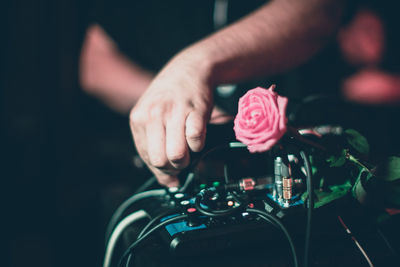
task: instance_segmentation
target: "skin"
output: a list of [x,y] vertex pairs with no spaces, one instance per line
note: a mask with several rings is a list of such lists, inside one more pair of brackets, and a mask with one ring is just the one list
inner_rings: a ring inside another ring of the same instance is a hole
[[90,26],[87,30],[80,57],[80,83],[84,91],[103,100],[109,107],[118,112],[124,114],[129,114],[130,110],[145,91],[154,77],[154,74],[142,68],[130,60],[121,52],[116,44],[112,39],[97,23]]
[[275,0],[268,3],[239,21],[188,47],[172,58],[156,76],[130,113],[130,125],[137,150],[150,169],[157,177],[160,183],[167,186],[178,186],[177,174],[190,163],[189,151],[199,152],[203,147],[206,133],[206,125],[210,120],[213,103],[212,92],[216,85],[226,83],[233,83],[259,76],[264,76],[284,71],[301,64],[318,51],[336,31],[340,23],[345,1],[331,0]]
[[[81,52],[80,61],[80,83],[83,90],[87,93],[100,99],[109,107],[115,111],[122,114],[127,115],[135,104],[145,91],[153,79],[155,74],[142,68],[123,54],[110,36],[97,24],[92,24],[87,30]],[[233,118],[214,105],[210,122],[215,124],[224,123]]]

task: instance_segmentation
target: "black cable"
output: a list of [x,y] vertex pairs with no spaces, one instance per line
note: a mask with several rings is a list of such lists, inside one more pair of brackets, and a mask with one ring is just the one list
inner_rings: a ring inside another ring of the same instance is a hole
[[248,208],[245,210],[249,213],[253,213],[256,214],[261,218],[269,222],[273,221],[273,224],[281,229],[288,241],[292,255],[293,259],[293,266],[298,267],[298,262],[296,250],[292,239],[290,235],[285,226],[281,223],[279,219],[278,219],[274,216],[264,211],[258,209],[254,209]]
[[192,182],[193,182],[195,176],[194,172],[190,171],[192,172],[189,172],[183,186],[178,190],[179,192],[184,193]]
[[399,255],[390,243],[389,241],[384,234],[380,229],[378,226],[377,231],[378,235],[379,235],[389,250],[392,255],[396,258],[398,262],[400,262],[400,258]]
[[177,221],[187,218],[189,216],[182,214],[184,215],[179,215],[175,217],[168,219],[162,222],[155,226],[146,233],[140,238],[139,238],[126,249],[119,262],[118,266],[121,267],[123,266],[123,261],[124,263],[126,257],[128,260],[128,258],[130,254],[132,254],[133,249],[138,245],[145,239],[154,232],[162,227],[171,223]]
[[166,217],[170,215],[176,214],[177,210],[170,210],[163,212],[155,217],[146,224],[139,234],[137,238],[138,239],[142,237],[145,233],[154,223],[158,221],[164,217]]
[[130,264],[132,257],[132,253],[129,253],[128,257],[126,261],[125,267],[129,267],[130,265]]
[[[203,160],[210,154],[221,149],[238,149],[246,147],[247,146],[239,142],[230,142],[230,143],[217,146],[210,149],[203,153],[198,159],[194,160],[190,167],[191,169],[185,182],[183,187],[179,190],[181,192],[185,192],[188,187],[193,180],[194,176],[194,173],[197,171],[198,164]],[[227,173],[225,173],[226,169],[224,165],[224,175],[225,181],[229,180],[228,176],[227,178]],[[192,172],[193,174],[192,176],[190,176]],[[189,181],[187,180],[190,179]]]
[[142,192],[145,191],[153,185],[157,180],[156,176],[151,176],[148,180],[143,183],[134,193],[134,195]]
[[307,199],[307,209],[307,215],[306,230],[305,234],[304,257],[304,267],[308,267],[309,263],[310,253],[311,231],[312,225],[312,213],[314,206],[314,197],[312,183],[312,172],[308,156],[306,154],[304,151],[300,151],[300,155],[303,160],[305,169],[306,171],[306,183],[308,196]]
[[156,190],[152,190],[143,192],[136,194],[133,195],[126,200],[116,209],[109,222],[106,228],[105,238],[107,243],[108,240],[115,226],[121,218],[125,211],[135,203],[141,200],[151,197],[158,197],[162,196],[166,194],[166,190],[164,189],[154,189]]
[[224,176],[225,184],[228,184],[229,182],[228,167],[228,166],[225,162],[224,167]]
[[235,195],[235,200],[239,205],[239,206],[227,209],[221,210],[208,210],[204,209],[201,205],[201,201],[207,192],[206,190],[202,190],[196,197],[195,199],[195,203],[194,203],[197,210],[202,214],[211,217],[221,217],[226,216],[238,211],[238,210],[243,208],[244,204],[240,202],[236,196]]

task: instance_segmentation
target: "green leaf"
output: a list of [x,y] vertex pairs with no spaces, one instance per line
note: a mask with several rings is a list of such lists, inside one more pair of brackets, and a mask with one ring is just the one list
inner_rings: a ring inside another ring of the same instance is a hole
[[360,170],[358,177],[355,182],[352,188],[352,193],[353,197],[357,199],[360,203],[365,203],[369,200],[368,199],[366,188],[363,186],[368,183],[371,178],[372,180],[373,174],[368,170],[364,168]]
[[340,167],[344,165],[346,161],[346,156],[347,152],[346,149],[343,149],[340,156],[337,156],[333,155],[327,159],[327,162],[330,163],[329,167]]
[[389,157],[386,163],[385,170],[382,175],[379,175],[380,178],[386,181],[394,181],[400,179],[400,159],[399,157],[391,156],[393,157]]
[[363,136],[357,131],[353,129],[349,129],[345,130],[346,139],[350,146],[358,152],[363,155],[368,155],[370,148],[367,139]]
[[[316,199],[314,204],[314,208],[318,208],[327,204],[346,195],[348,193],[352,186],[350,182],[351,181],[346,181],[344,184],[336,185],[329,186],[329,192],[326,191],[314,190],[315,196],[316,194]],[[306,201],[307,196],[307,192],[305,192],[301,197],[302,201]]]

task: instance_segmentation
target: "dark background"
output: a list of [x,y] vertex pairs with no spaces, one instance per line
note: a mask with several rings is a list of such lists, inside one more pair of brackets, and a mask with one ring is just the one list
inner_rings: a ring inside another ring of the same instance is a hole
[[0,141],[1,165],[0,171],[1,183],[1,247],[0,266],[100,266],[104,243],[104,225],[109,215],[106,211],[116,207],[103,199],[113,199],[117,202],[126,197],[148,174],[139,172],[133,168],[131,161],[135,152],[130,136],[127,118],[111,112],[97,101],[85,95],[78,85],[78,61],[81,45],[90,15],[92,1],[64,0],[15,0],[2,2],[1,15],[2,32],[1,45]]

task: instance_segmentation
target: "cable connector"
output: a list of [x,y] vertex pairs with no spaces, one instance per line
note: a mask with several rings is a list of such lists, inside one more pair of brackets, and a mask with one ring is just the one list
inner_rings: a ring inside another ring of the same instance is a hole
[[256,181],[254,179],[250,178],[244,178],[239,181],[239,186],[241,190],[247,191],[254,190],[256,183]]

